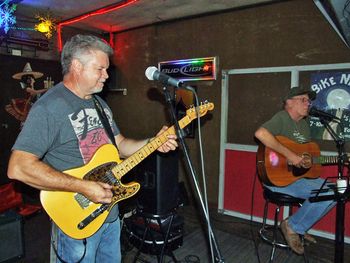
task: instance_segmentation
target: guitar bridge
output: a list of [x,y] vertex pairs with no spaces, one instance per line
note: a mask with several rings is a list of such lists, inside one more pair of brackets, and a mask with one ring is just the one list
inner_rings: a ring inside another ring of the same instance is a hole
[[91,201],[83,195],[79,193],[76,193],[74,196],[74,198],[80,206],[83,209],[87,208],[90,204]]

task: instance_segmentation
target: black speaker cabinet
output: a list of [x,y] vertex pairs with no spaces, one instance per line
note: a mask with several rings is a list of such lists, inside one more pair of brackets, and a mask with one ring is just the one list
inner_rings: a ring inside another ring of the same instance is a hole
[[15,262],[24,255],[24,245],[23,236],[22,219],[20,215],[19,216],[15,211],[10,210],[0,214],[0,262]]
[[155,152],[137,166],[134,171],[136,180],[141,184],[141,188],[137,196],[137,203],[141,210],[147,213],[159,215],[166,214],[174,208],[178,206],[179,200],[178,171],[178,150],[164,154],[159,152]]

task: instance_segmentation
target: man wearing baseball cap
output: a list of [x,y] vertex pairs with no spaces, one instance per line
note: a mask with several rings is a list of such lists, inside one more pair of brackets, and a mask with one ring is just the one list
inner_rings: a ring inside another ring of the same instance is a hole
[[[297,143],[305,143],[311,141],[310,129],[308,116],[310,103],[316,98],[316,93],[308,88],[298,87],[292,87],[283,99],[283,110],[279,111],[269,120],[260,126],[255,133],[255,136],[262,144],[285,157],[288,163],[299,168],[309,168],[312,164],[310,160],[296,153],[291,149],[282,144],[275,136],[283,136]],[[281,229],[286,241],[292,250],[299,255],[304,254],[304,248],[299,236],[303,234],[305,239],[312,243],[316,243],[315,239],[306,232],[327,213],[336,203],[332,201],[325,201],[312,203],[308,200],[313,190],[320,189],[325,179],[319,178],[315,179],[301,178],[283,187],[266,184],[262,185],[272,191],[290,195],[297,198],[306,199],[301,207],[292,215],[281,222]]]

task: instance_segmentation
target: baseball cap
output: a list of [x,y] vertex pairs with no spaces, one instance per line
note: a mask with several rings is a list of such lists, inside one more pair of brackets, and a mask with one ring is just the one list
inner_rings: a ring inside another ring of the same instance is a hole
[[307,94],[308,95],[310,100],[314,100],[316,97],[316,92],[311,90],[307,88],[296,86],[297,87],[292,87],[289,91],[287,95],[285,96],[283,101],[285,101],[299,95]]

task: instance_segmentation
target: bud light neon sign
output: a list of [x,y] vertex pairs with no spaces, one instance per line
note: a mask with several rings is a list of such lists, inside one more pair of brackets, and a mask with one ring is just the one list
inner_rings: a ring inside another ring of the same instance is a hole
[[184,81],[191,81],[216,80],[217,71],[217,57],[208,57],[206,58],[201,58],[187,59],[168,61],[158,63],[158,67],[159,71],[179,80]]

